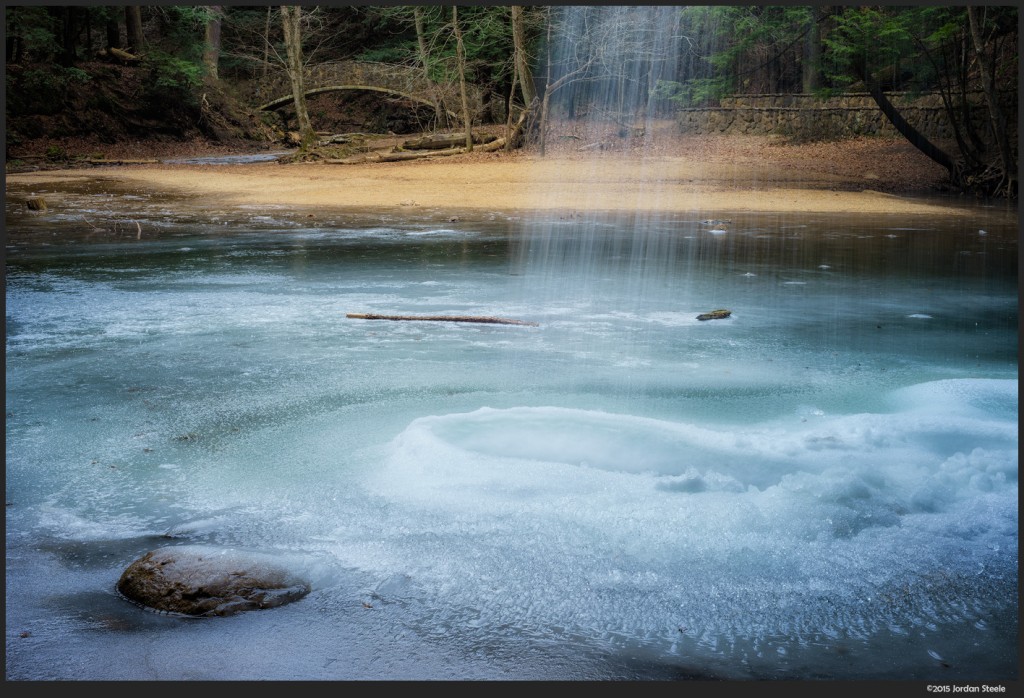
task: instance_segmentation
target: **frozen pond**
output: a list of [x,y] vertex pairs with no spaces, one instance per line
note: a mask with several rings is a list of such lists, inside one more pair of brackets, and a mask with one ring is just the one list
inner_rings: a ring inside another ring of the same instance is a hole
[[[1015,680],[1018,675],[1018,353],[1017,228],[1000,217],[950,220],[796,215],[733,216],[727,225],[675,217],[517,219],[494,215],[443,223],[385,216],[289,216],[274,210],[190,218],[149,203],[132,223],[99,220],[8,214],[6,313],[6,678],[18,680],[683,679],[816,679]],[[192,543],[271,554],[313,583],[309,597],[276,609],[198,620],[149,613],[120,599],[113,586],[126,565],[150,548]],[[499,316],[537,322],[537,327],[348,319],[346,313]],[[722,307],[733,312],[727,320],[697,321],[696,315]]]

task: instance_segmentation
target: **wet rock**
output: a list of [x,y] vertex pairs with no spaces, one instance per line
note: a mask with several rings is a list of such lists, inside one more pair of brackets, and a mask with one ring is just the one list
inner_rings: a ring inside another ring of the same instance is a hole
[[706,313],[704,313],[697,316],[697,320],[702,321],[727,318],[731,315],[731,311],[726,309],[717,309]]
[[26,200],[25,205],[29,210],[38,211],[47,211],[47,205],[45,199],[41,197],[31,197]]
[[118,592],[128,600],[154,611],[191,616],[225,616],[245,611],[277,607],[301,599],[310,592],[310,584],[267,556],[204,546],[173,546],[154,549],[131,563],[124,571],[116,585]]

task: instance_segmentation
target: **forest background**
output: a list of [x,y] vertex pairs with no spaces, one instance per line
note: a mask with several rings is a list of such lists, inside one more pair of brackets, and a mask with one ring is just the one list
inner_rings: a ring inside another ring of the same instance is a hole
[[[852,93],[867,94],[912,150],[940,169],[947,188],[986,197],[1017,198],[1018,178],[1019,17],[1015,6],[890,7],[886,6],[681,6],[643,13],[639,7],[519,6],[193,6],[39,5],[5,6],[6,48],[5,150],[7,171],[73,166],[83,161],[197,150],[297,149],[292,161],[336,160],[366,148],[364,137],[442,133],[461,137],[459,152],[521,150],[542,156],[571,142],[571,124],[583,120],[604,125],[601,137],[585,144],[629,149],[652,119],[670,122],[681,109],[713,108],[734,95],[802,94],[821,99]],[[380,85],[399,76],[416,89],[324,91],[309,87],[318,69],[356,65]],[[903,115],[893,95],[927,95],[941,100],[949,137],[927,136]],[[795,145],[837,140],[823,127],[818,133],[778,134]],[[670,22],[672,41],[653,41]],[[283,96],[290,97],[274,108],[260,108]]]

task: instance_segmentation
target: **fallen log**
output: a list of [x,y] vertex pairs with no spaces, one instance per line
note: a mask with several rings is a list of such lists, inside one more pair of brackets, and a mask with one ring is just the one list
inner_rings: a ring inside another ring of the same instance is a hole
[[490,152],[503,148],[507,140],[504,138],[498,138],[473,150],[483,152]]
[[[342,159],[326,159],[322,161],[327,164],[360,164],[374,162],[397,162],[427,158],[463,154],[467,152],[465,147],[436,150],[380,152],[358,155]],[[476,147],[472,152],[493,152],[505,146],[506,138],[498,138],[490,142]]]
[[[428,135],[414,140],[403,141],[402,148],[409,150],[440,150],[454,147],[465,146],[466,140],[465,134],[457,134]],[[473,134],[473,144],[482,144],[489,143],[497,139],[497,136],[490,135],[484,136]]]
[[336,158],[329,158],[322,160],[326,164],[361,164],[369,162],[378,162],[380,158],[380,153],[363,153],[340,159]]
[[346,318],[374,320],[413,321],[435,321],[481,323],[529,326],[538,326],[538,323],[513,319],[487,316],[410,316],[357,313],[347,313]]
[[134,54],[119,48],[110,47],[112,48],[106,49],[110,54],[119,59],[127,63],[138,63],[142,58]]
[[431,157],[453,155],[465,152],[465,147],[460,148],[451,148],[440,150],[400,151],[389,153],[383,153],[375,160],[381,162],[394,162],[419,159]]
[[118,165],[141,164],[156,164],[160,161],[156,159],[87,159],[86,162],[92,165]]

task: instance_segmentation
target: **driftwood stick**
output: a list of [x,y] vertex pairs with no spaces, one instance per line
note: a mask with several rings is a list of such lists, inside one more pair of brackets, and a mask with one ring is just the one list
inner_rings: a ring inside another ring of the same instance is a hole
[[530,326],[538,326],[538,323],[513,319],[485,316],[408,316],[359,313],[348,313],[345,317],[357,319],[380,320],[409,321],[437,321],[483,323]]
[[93,165],[119,165],[142,164],[159,164],[159,159],[87,159],[86,162]]

